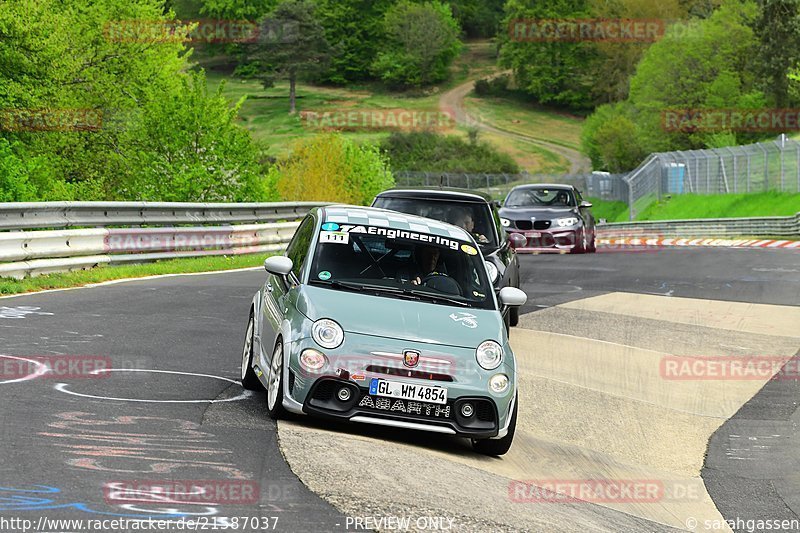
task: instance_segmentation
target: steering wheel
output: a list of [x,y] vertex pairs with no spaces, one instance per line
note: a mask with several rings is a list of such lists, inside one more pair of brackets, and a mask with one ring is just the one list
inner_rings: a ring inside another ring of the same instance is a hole
[[463,296],[461,286],[451,277],[445,274],[434,272],[436,273],[430,273],[421,280],[421,285],[431,288],[440,292],[454,295]]

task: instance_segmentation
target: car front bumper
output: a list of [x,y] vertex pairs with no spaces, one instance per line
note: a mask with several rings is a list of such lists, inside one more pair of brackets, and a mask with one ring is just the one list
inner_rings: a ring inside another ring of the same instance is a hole
[[580,234],[578,229],[549,229],[547,230],[507,230],[507,234],[516,233],[522,235],[526,238],[526,246],[514,249],[518,253],[567,253],[576,248]]
[[[331,365],[321,374],[311,374],[300,367],[299,356],[302,350],[316,346],[309,339],[291,344],[285,377],[284,407],[291,412],[347,421],[428,431],[474,438],[497,438],[505,435],[510,421],[516,387],[513,361],[506,361],[496,370],[489,372],[479,369],[474,361],[474,351],[450,347],[414,346],[408,342],[386,339],[380,351],[360,351],[360,355],[350,355],[353,350],[347,350],[347,343],[364,336],[349,334],[346,345],[327,354]],[[375,378],[421,385],[445,387],[447,391],[447,404],[441,405],[382,397],[369,394],[370,381]],[[401,347],[416,349],[425,354],[416,369],[408,369],[396,355],[402,352]],[[488,378],[497,373],[505,373],[512,383],[501,395],[488,390]],[[472,403],[473,413],[472,417],[465,417],[460,413],[464,403]],[[350,394],[347,400],[341,400],[337,393],[343,388],[349,389]]]

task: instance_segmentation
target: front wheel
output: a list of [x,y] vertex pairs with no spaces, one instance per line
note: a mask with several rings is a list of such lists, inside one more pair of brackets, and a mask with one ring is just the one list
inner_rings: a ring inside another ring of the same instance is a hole
[[484,455],[495,456],[500,456],[506,454],[511,447],[515,432],[517,419],[518,405],[518,396],[514,403],[514,408],[508,430],[506,436],[500,439],[473,439],[472,444],[473,450]]
[[252,366],[253,361],[254,339],[254,330],[255,324],[253,315],[251,311],[244,343],[242,356],[241,377],[241,383],[244,389],[256,391],[264,389],[255,373]]
[[267,409],[270,417],[276,420],[284,417],[286,412],[283,406],[283,401],[284,397],[283,390],[283,370],[284,358],[283,345],[281,339],[278,339],[270,364],[267,393]]
[[582,254],[587,252],[589,246],[587,233],[585,229],[582,229],[577,239],[576,245],[571,251],[571,253],[576,254]]
[[596,234],[593,230],[591,240],[587,251],[590,253],[595,253],[597,249],[596,246]]

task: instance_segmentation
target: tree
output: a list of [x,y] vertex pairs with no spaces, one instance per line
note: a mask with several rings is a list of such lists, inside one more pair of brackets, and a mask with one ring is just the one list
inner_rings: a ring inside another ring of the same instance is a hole
[[402,0],[386,12],[383,25],[386,37],[381,51],[376,59],[372,69],[381,79],[392,84],[403,86],[419,86],[438,82],[447,79],[449,66],[458,55],[461,49],[461,43],[459,39],[460,29],[449,6],[436,0],[417,5],[407,0]]
[[631,81],[630,95],[624,103],[599,107],[586,121],[582,134],[582,146],[595,166],[614,171],[632,170],[646,153],[712,147],[718,147],[723,143],[733,144],[747,142],[759,138],[752,134],[728,131],[672,131],[665,126],[663,112],[671,110],[735,109],[757,109],[766,105],[766,96],[758,89],[757,56],[758,44],[750,24],[756,15],[756,6],[752,1],[741,0],[728,3],[717,10],[707,19],[694,20],[684,25],[676,24],[669,28],[663,39],[649,47],[643,56]]
[[759,41],[760,71],[764,77],[761,85],[773,100],[776,107],[781,108],[790,106],[790,71],[798,66],[800,59],[800,0],[759,0],[759,14],[752,24],[753,29]]
[[[261,22],[262,28],[261,37],[251,53],[251,58],[258,61],[260,72],[255,76],[263,81],[265,87],[271,87],[278,78],[288,79],[290,87],[290,114],[296,114],[296,85],[298,77],[318,73],[325,69],[335,51],[326,39],[322,25],[316,16],[315,4],[308,0],[289,0],[280,4],[266,17]],[[274,33],[275,28],[280,28],[278,35]]]
[[[593,105],[589,94],[596,83],[589,68],[597,53],[593,43],[583,42],[525,42],[507,31],[499,35],[501,43],[500,65],[513,69],[517,84],[521,90],[531,96],[538,103],[581,109],[588,109]],[[583,18],[591,18],[592,14],[587,0],[559,0],[548,2],[533,0],[507,0],[505,10],[504,27],[513,32],[513,24],[518,21]]]
[[337,54],[332,58],[328,68],[320,74],[320,80],[341,84],[369,79],[370,69],[384,40],[383,22],[386,11],[394,4],[396,0],[316,0],[317,15],[323,26],[327,40],[337,45]]
[[249,20],[253,21],[258,20],[275,8],[278,0],[202,0],[201,14],[234,20]]
[[131,119],[132,126],[125,131],[120,155],[130,168],[114,193],[116,197],[148,201],[191,201],[214,202],[260,201],[265,195],[258,160],[259,153],[247,131],[235,123],[238,111],[244,99],[232,107],[222,95],[223,85],[213,94],[209,94],[204,73],[200,71],[182,79],[182,90],[153,100],[152,104],[138,111]]
[[[232,199],[247,197],[250,182],[241,178],[259,153],[241,128],[224,126],[223,118],[233,123],[236,111],[217,95],[198,94],[187,60],[191,52],[180,42],[131,31],[136,28],[123,21],[150,21],[155,26],[172,19],[163,13],[163,0],[0,0],[0,109],[22,113],[38,112],[68,116],[85,112],[101,118],[90,128],[67,128],[63,131],[22,131],[26,128],[6,128],[0,134],[4,172],[19,184],[25,183],[33,187],[17,187],[19,198],[33,191],[40,200],[136,200],[155,189],[159,194],[147,194],[148,199],[159,200],[173,197],[174,191],[150,182],[167,181],[174,176],[186,176],[189,168],[198,180],[210,176],[221,181],[211,184],[210,198],[219,190]],[[202,116],[186,121],[186,105]],[[232,182],[219,169],[237,169]],[[193,190],[183,198],[192,201]],[[14,159],[25,162],[21,167]]]
[[468,38],[485,38],[494,36],[500,28],[500,24],[503,17],[503,12],[504,0],[450,0],[449,3],[452,8],[453,13]]

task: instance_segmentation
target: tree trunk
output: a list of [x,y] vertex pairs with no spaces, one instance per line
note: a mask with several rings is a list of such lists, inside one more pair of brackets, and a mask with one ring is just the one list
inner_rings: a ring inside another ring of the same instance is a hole
[[296,77],[295,73],[290,73],[289,77],[290,89],[290,114],[296,114]]

